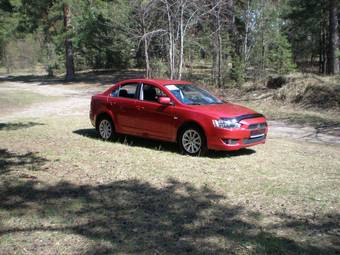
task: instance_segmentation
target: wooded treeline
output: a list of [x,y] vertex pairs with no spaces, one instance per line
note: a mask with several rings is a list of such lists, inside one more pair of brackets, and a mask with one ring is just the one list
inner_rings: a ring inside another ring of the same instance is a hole
[[229,82],[241,82],[247,79],[261,79],[274,74],[284,74],[299,69],[306,72],[317,72],[326,74],[335,74],[339,72],[339,12],[340,2],[336,0],[129,0],[35,0],[0,0],[0,33],[1,63],[8,67],[15,65],[14,58],[18,51],[18,43],[29,45],[23,49],[34,55],[35,62],[41,62],[51,76],[56,71],[64,70],[66,79],[72,80],[76,71],[90,69],[135,68],[145,68],[146,77],[166,76],[173,79],[179,79],[197,70],[203,70],[210,78],[211,83],[221,86]]

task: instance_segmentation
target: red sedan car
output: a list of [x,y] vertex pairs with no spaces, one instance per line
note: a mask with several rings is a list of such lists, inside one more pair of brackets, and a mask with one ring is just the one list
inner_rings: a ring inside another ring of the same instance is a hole
[[204,90],[189,82],[168,80],[133,79],[120,82],[104,92],[92,97],[90,115],[91,123],[97,130],[101,138],[105,140],[112,139],[116,133],[125,134],[178,143],[182,152],[191,155],[201,155],[209,149],[230,151],[265,143],[268,129],[266,119],[263,115],[245,107],[222,101]]

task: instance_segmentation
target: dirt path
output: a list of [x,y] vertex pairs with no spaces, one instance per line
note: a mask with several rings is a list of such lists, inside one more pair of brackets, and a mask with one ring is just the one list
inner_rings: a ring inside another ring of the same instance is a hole
[[[319,143],[335,144],[340,145],[340,135],[332,135],[325,133],[328,130],[317,129],[313,127],[294,124],[287,124],[283,122],[277,121],[269,121],[270,133],[269,135],[272,137],[283,138],[287,138],[296,140],[300,140]],[[338,128],[333,128],[333,132],[335,131],[340,132],[340,127],[336,127]]]
[[99,88],[85,88],[77,89],[68,88],[64,85],[40,85],[40,83],[32,83],[10,82],[1,82],[0,91],[17,89],[18,90],[27,91],[43,95],[43,96],[60,97],[60,99],[34,104],[26,108],[0,117],[0,121],[8,121],[23,118],[37,118],[52,115],[66,116],[69,115],[81,115],[88,114],[90,101],[91,96],[98,92]]
[[[67,87],[64,85],[42,85],[38,83],[6,82],[1,82],[0,91],[8,89],[19,89],[24,91],[28,91],[47,96],[61,96],[63,99],[56,101],[35,104],[25,109],[0,117],[0,122],[4,122],[13,121],[22,118],[37,118],[46,116],[57,115],[61,116],[82,115],[87,117],[89,109],[90,100],[91,96],[99,91],[103,90],[103,88],[85,88],[79,89]],[[307,126],[291,124],[278,121],[269,121],[270,130],[269,137],[274,138],[284,138],[319,143],[333,144],[340,145],[340,127],[333,129],[337,132],[333,135],[328,134],[322,130]]]

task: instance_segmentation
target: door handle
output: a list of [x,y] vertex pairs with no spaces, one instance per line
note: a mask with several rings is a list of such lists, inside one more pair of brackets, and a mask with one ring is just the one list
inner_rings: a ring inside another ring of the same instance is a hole
[[143,110],[145,108],[142,106],[137,106],[135,107],[139,110]]

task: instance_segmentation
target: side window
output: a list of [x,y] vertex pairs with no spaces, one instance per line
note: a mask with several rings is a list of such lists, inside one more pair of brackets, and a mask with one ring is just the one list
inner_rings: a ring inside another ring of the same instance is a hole
[[143,84],[143,92],[142,90],[141,100],[148,101],[158,102],[157,101],[160,96],[161,97],[166,96],[166,94],[160,89],[156,87],[151,85]]
[[125,84],[121,86],[120,87],[118,91],[117,90],[118,97],[131,98],[136,98],[137,89],[138,85],[137,83],[133,83],[129,84]]
[[113,91],[112,89],[110,96],[111,94],[111,97],[117,97],[118,96],[119,88],[118,86],[117,89],[116,87]]

